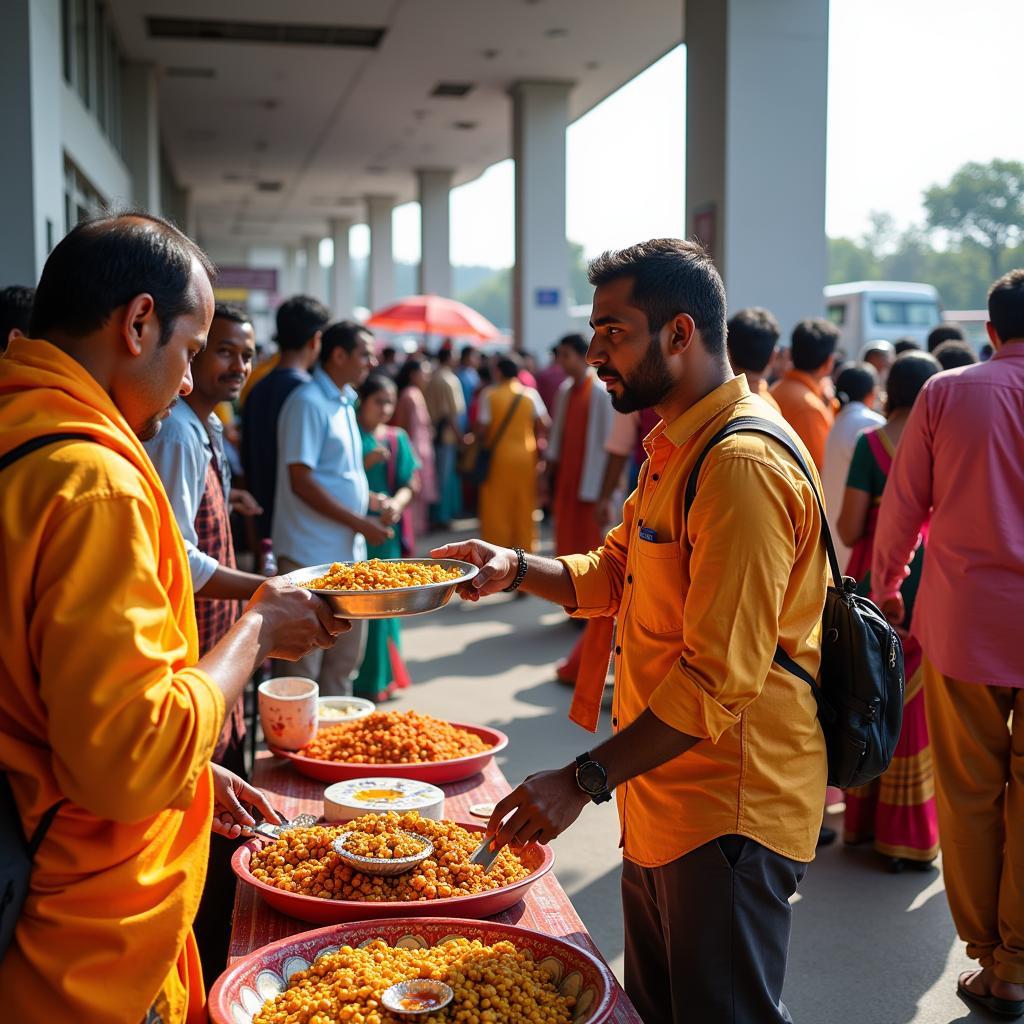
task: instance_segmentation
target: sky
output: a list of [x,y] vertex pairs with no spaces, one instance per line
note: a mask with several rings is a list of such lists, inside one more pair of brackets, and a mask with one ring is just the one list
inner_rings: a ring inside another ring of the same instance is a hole
[[[922,221],[921,194],[929,185],[947,180],[963,162],[1024,158],[1024,137],[1019,130],[1020,42],[1024,37],[1024,0],[830,0],[826,230],[830,236],[859,237],[866,229],[871,211],[889,211],[900,227]],[[587,256],[649,237],[679,235],[684,231],[685,47],[678,47],[567,129],[567,236],[583,245]],[[451,200],[451,254],[453,264],[507,266],[514,262],[513,165],[508,159],[488,169],[479,179],[453,190]],[[419,207],[412,202],[395,209],[394,250],[397,260],[419,261]],[[611,132],[616,135],[616,153],[643,153],[644,159],[592,159]],[[350,238],[353,255],[366,255],[368,229],[357,227]]]

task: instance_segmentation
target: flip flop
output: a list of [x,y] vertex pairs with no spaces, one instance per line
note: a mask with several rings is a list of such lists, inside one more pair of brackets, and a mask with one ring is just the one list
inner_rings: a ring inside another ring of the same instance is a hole
[[961,979],[957,981],[957,992],[963,998],[985,1009],[994,1014],[1010,1019],[1016,1019],[1024,1016],[1024,1000],[1007,1000],[990,994],[986,995],[977,994],[965,987]]

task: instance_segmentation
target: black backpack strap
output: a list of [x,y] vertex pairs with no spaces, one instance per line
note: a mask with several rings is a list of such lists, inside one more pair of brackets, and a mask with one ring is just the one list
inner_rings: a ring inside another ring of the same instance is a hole
[[[20,459],[42,448],[59,442],[76,440],[93,441],[93,436],[82,433],[65,432],[41,435],[25,442],[0,457],[0,472],[12,465]],[[59,809],[67,800],[62,798],[46,810],[28,842],[28,857],[33,860]]]
[[696,495],[698,476],[705,460],[712,448],[728,437],[741,432],[759,433],[770,437],[778,442],[792,455],[811,486],[819,509],[821,524],[821,533],[826,549],[834,587],[842,592],[843,586],[843,577],[823,504],[812,475],[802,454],[785,430],[773,422],[763,418],[750,416],[737,418],[729,422],[710,439],[698,457],[687,481],[684,502],[684,517],[688,518],[688,514]]
[[16,447],[0,457],[0,471],[2,471],[23,457],[51,444],[65,441],[78,440],[91,441],[95,439],[91,436],[81,433],[51,433],[33,438]]

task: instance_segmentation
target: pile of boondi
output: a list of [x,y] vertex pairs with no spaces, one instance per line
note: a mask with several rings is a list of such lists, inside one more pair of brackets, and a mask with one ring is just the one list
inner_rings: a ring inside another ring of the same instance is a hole
[[423,852],[425,847],[422,841],[400,830],[371,833],[360,831],[350,831],[344,842],[344,849],[353,856],[380,859],[401,859],[414,856]]
[[317,590],[348,591],[375,591],[404,588],[452,581],[463,575],[459,569],[447,569],[439,564],[383,561],[378,558],[353,564],[333,563],[329,571],[321,576],[302,584],[306,588]]
[[320,760],[367,764],[407,764],[443,761],[486,752],[490,747],[477,735],[438,719],[412,711],[375,712],[365,718],[320,729],[312,742],[299,752],[304,756]]
[[[480,865],[468,863],[482,836],[451,822],[426,819],[414,811],[400,816],[394,812],[380,815],[369,814],[340,825],[293,829],[252,855],[250,869],[254,878],[281,890],[324,899],[373,902],[410,902],[473,895],[498,889],[527,878],[530,872],[510,848],[503,849],[488,874]],[[411,871],[393,878],[364,874],[345,863],[332,847],[334,840],[351,832],[377,836],[399,831],[421,835],[433,842],[434,853]]]
[[455,991],[452,1003],[441,1011],[419,1015],[416,1019],[424,1024],[459,1022],[466,1024],[570,1024],[574,998],[561,995],[545,971],[506,940],[487,946],[478,941],[460,938],[425,949],[394,948],[379,940],[357,949],[347,946],[319,958],[309,969],[293,974],[285,991],[265,1003],[253,1019],[254,1024],[402,1024],[413,1018],[391,1013],[380,1003],[382,993],[394,983],[419,978],[431,978],[445,982]]

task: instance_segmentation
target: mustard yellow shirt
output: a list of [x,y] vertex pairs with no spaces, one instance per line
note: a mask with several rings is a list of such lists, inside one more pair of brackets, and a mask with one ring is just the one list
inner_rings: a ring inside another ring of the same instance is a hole
[[824,464],[825,450],[828,435],[834,423],[834,408],[832,402],[824,396],[821,382],[805,372],[791,369],[772,387],[770,393],[782,415],[803,442],[820,472]]
[[191,929],[205,878],[213,804],[209,761],[225,712],[220,690],[195,666],[197,647],[192,588],[183,543],[163,488],[143,448],[107,394],[80,364],[46,341],[18,339],[0,360],[0,454],[31,438],[55,432],[86,433],[92,440],[54,445],[18,461],[0,476],[0,567],[0,764],[10,779],[25,829],[30,834],[48,806],[66,799],[37,855],[29,894],[12,944],[0,965],[1,1018],[13,1021],[75,1021],[84,1024],[139,1024],[154,1005],[165,1024],[204,1021],[205,996]]
[[661,866],[724,834],[741,834],[793,860],[811,861],[822,816],[826,779],[825,747],[809,685],[772,663],[777,642],[812,676],[819,669],[821,616],[826,592],[826,561],[814,492],[791,457],[771,438],[749,433],[731,437],[714,448],[702,467],[688,522],[684,528],[684,488],[693,463],[711,436],[734,417],[756,415],[786,426],[779,414],[750,391],[742,375],[725,383],[671,423],[658,425],[644,443],[649,456],[619,524],[598,551],[561,559],[572,575],[580,617],[617,615],[613,728],[625,729],[648,708],[667,725],[702,740],[689,751],[616,789],[625,857],[643,866]]

